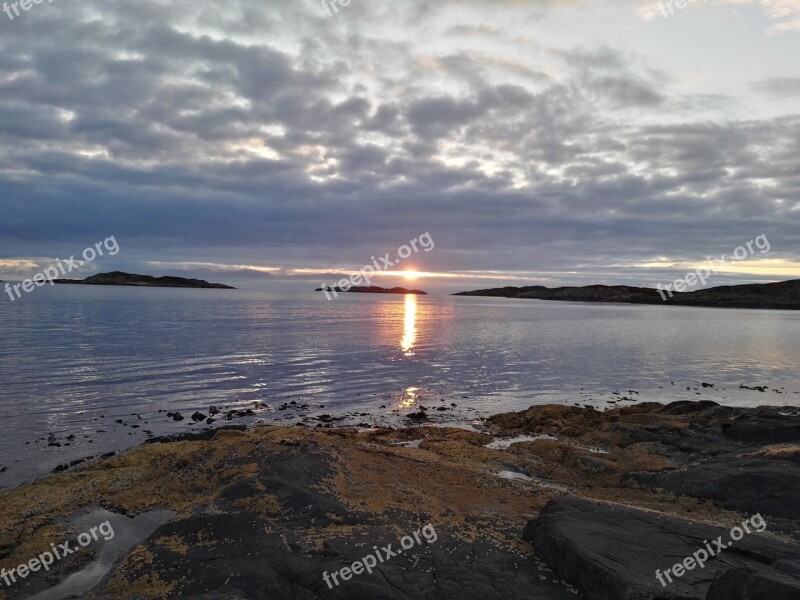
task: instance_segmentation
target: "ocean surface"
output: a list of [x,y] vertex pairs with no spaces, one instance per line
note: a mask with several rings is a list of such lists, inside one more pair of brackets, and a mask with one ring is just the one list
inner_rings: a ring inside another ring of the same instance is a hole
[[[800,407],[800,314],[794,312],[570,303],[466,297],[344,294],[332,301],[315,292],[292,293],[73,286],[40,287],[16,301],[0,301],[0,488],[16,485],[76,459],[125,449],[153,436],[202,430],[210,425],[191,421],[197,411],[208,417],[217,408],[212,426],[280,422],[316,426],[321,422],[363,426],[409,424],[408,415],[425,405],[432,425],[447,423],[479,428],[484,416],[549,402],[605,407],[639,401],[710,400],[740,406],[767,404]],[[764,392],[740,387],[769,386]],[[167,414],[181,412],[182,422]]]

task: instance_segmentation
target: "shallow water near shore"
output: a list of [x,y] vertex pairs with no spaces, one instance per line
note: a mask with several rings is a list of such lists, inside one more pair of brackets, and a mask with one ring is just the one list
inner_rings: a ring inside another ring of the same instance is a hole
[[[199,430],[209,425],[190,419],[197,410],[208,418],[212,404],[221,410],[214,425],[272,422],[319,424],[315,417],[330,415],[336,425],[400,425],[413,423],[406,416],[425,405],[429,423],[479,423],[483,416],[549,402],[606,407],[642,401],[707,400],[746,407],[764,404],[800,406],[797,366],[800,362],[800,315],[786,311],[702,309],[652,306],[598,305],[490,298],[343,295],[329,303],[322,294],[66,286],[40,289],[15,302],[0,302],[0,318],[4,324],[0,345],[0,471],[0,487],[10,487],[78,458],[126,449],[152,436]],[[166,412],[180,411],[183,420],[175,421]]]

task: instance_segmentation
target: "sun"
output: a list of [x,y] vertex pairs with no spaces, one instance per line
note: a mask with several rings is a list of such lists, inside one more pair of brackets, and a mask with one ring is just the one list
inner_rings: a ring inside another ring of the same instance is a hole
[[403,272],[403,278],[409,281],[413,281],[415,280],[419,277],[419,273],[416,271],[412,270],[408,270]]

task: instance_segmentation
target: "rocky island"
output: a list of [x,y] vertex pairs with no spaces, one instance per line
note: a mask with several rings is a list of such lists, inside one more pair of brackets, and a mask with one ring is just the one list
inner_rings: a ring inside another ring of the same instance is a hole
[[690,306],[728,308],[751,308],[800,310],[800,280],[790,280],[784,282],[722,286],[690,292],[672,292],[671,296],[665,292],[650,288],[621,285],[617,286],[593,285],[578,287],[568,287],[548,288],[544,286],[508,287],[462,292],[452,295],[459,296],[481,296],[583,302],[601,302]]
[[56,279],[54,283],[63,284],[72,284],[118,286],[160,287],[181,288],[227,289],[237,289],[233,287],[219,283],[210,283],[204,280],[169,276],[155,277],[147,275],[131,274],[118,271],[106,273],[102,273],[90,276],[82,280],[62,279]]
[[354,286],[347,289],[340,288],[340,287],[329,286],[328,287],[314,289],[318,292],[339,293],[360,293],[383,294],[405,294],[426,295],[428,293],[420,290],[412,289],[410,290],[402,287],[386,288],[375,286]]
[[[482,432],[443,427],[337,429],[330,426],[236,426],[158,439],[112,458],[100,459],[0,494],[0,568],[11,569],[48,549],[53,541],[72,540],[81,530],[74,519],[98,514],[98,505],[127,545],[92,589],[79,590],[80,597],[92,599],[239,598],[505,600],[512,597],[546,600],[771,600],[800,598],[800,409],[794,407],[730,408],[708,401],[665,404],[644,403],[600,411],[588,407],[549,405],[489,417]],[[9,586],[0,586],[0,598],[24,598],[65,583],[69,576],[89,570],[104,546],[99,542]],[[390,549],[373,571],[327,585],[324,576],[339,572],[380,548]],[[723,541],[701,566],[677,575],[679,563],[709,547],[714,539]],[[430,525],[437,533],[408,548],[401,538]],[[657,576],[673,568],[669,583]]]

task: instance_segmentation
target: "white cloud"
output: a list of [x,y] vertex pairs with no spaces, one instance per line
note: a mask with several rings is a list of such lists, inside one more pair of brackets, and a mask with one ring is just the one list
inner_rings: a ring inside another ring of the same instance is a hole
[[[771,33],[794,31],[800,31],[800,0],[713,0],[709,2],[705,0],[686,0],[687,4],[684,8],[695,8],[705,4],[740,5],[751,5],[756,4],[761,6],[765,12],[775,23],[767,30]],[[661,5],[667,6],[672,5],[670,15],[680,10],[676,1],[663,0],[659,2],[654,0],[636,7],[636,13],[643,20],[648,21],[665,16]]]

